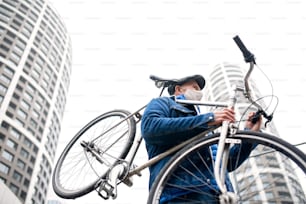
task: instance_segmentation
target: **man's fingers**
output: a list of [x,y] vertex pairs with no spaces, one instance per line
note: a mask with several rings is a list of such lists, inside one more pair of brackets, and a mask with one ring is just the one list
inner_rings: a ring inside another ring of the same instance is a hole
[[225,121],[229,121],[234,122],[235,120],[235,113],[233,109],[223,109],[223,120]]

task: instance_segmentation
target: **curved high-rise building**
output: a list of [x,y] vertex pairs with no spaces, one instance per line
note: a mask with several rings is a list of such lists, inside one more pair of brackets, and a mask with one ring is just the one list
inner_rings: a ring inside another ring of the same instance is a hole
[[[244,194],[249,196],[242,198],[242,203],[271,203],[271,199],[276,204],[285,204],[306,203],[305,193],[304,192],[298,177],[296,174],[294,169],[289,162],[277,153],[269,152],[261,148],[262,146],[256,148],[250,158],[231,175],[236,192],[242,192],[248,189],[251,192],[244,192]],[[232,84],[242,87],[244,87],[244,82],[245,70],[241,69],[238,65],[227,63],[221,63],[214,67],[210,74],[205,77],[208,82],[205,91],[206,100],[211,101],[228,101]],[[256,111],[256,108],[250,107],[248,102],[242,94],[238,99],[236,106],[236,117],[244,119],[246,114],[245,110]],[[266,108],[265,102],[254,81],[250,79],[249,83],[252,93],[254,99],[263,99],[256,101]],[[266,131],[275,135],[279,135],[272,121],[266,128],[262,126],[262,131]],[[255,155],[261,155],[266,153],[266,155],[259,158]]]
[[5,184],[19,199],[23,203],[46,203],[46,199],[52,171],[56,149],[61,128],[61,123],[64,111],[71,72],[71,42],[66,29],[59,16],[46,0],[1,0],[0,5],[0,185]]

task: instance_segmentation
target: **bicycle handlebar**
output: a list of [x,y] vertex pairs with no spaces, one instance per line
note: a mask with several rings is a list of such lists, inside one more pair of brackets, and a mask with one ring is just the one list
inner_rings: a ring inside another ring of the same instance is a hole
[[241,40],[239,36],[238,35],[233,38],[237,45],[240,49],[243,54],[244,58],[246,62],[254,62],[252,63],[256,64],[255,61],[255,56],[249,51]]
[[[250,67],[244,79],[245,90],[244,94],[247,99],[254,105],[258,108],[258,110],[255,115],[252,119],[252,122],[255,123],[257,122],[261,114],[262,115],[268,120],[265,124],[265,125],[273,119],[273,113],[270,115],[267,114],[259,104],[252,99],[250,91],[250,87],[248,83],[248,80],[253,70],[255,64],[256,64],[255,60],[255,56],[248,50],[238,35],[236,35],[233,39],[241,51],[244,57],[245,62],[250,63]],[[160,95],[161,96],[164,89],[169,86],[174,84],[177,83],[177,79],[166,79],[158,77],[154,75],[150,75],[150,79],[154,81],[157,88],[162,88]]]
[[248,80],[254,67],[254,64],[256,64],[255,60],[255,56],[249,51],[241,40],[239,36],[238,35],[233,38],[239,48],[244,56],[245,62],[250,63],[250,67],[244,79],[245,89],[245,97],[253,104],[259,109],[251,119],[251,121],[254,125],[259,119],[260,115],[261,115],[268,120],[267,121],[265,124],[266,127],[267,123],[271,122],[273,118],[273,113],[269,115],[268,115],[259,104],[252,99],[250,92],[250,86],[249,88]]

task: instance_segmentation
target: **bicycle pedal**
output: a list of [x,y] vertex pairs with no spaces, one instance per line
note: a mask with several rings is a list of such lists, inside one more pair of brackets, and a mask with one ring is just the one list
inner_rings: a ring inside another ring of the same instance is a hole
[[106,182],[102,182],[96,190],[97,191],[99,196],[106,200],[110,199],[109,198],[109,197],[113,197],[115,196],[113,192],[114,191],[114,187],[108,183]]

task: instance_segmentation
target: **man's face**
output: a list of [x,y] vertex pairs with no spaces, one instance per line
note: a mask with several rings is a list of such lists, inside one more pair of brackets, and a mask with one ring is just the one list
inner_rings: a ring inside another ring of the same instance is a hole
[[175,95],[184,94],[187,89],[195,90],[200,91],[201,89],[196,81],[191,81],[187,82],[182,85],[177,85],[175,88]]

